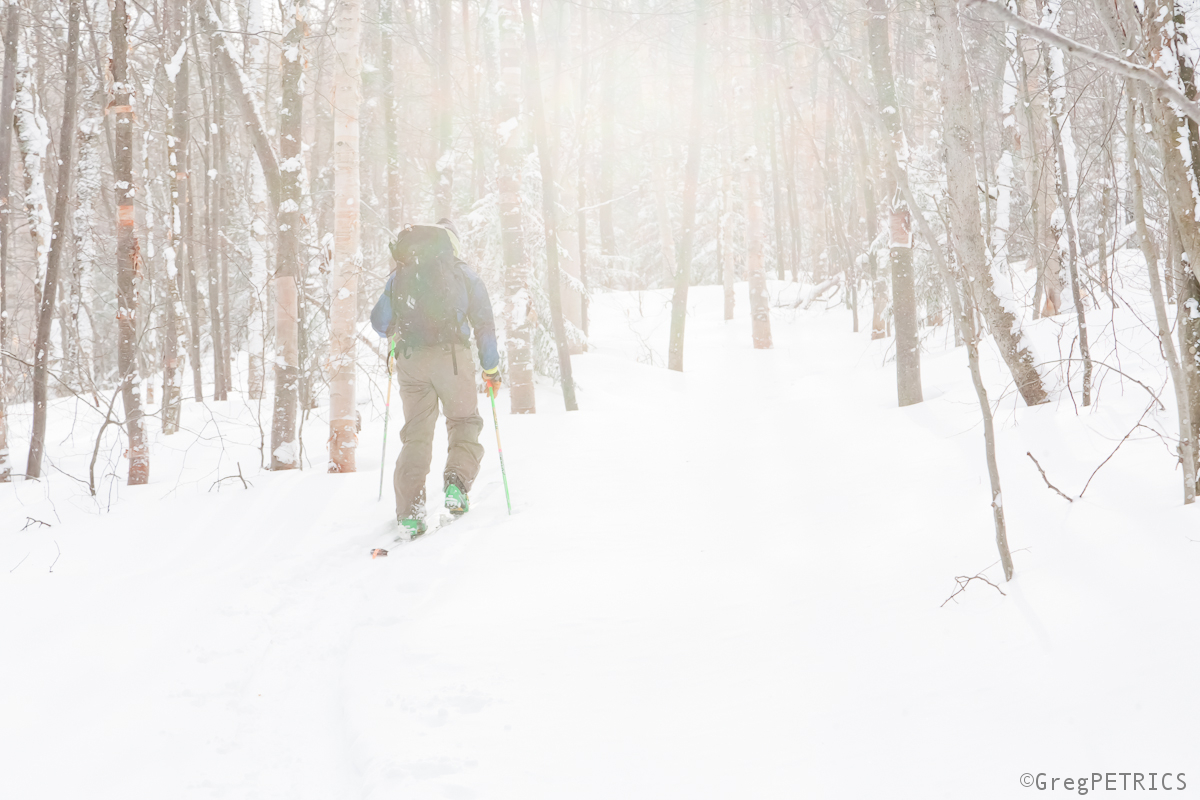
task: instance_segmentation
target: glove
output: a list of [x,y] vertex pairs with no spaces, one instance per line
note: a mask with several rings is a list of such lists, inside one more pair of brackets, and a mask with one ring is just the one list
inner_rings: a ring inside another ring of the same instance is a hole
[[485,386],[495,392],[501,387],[501,380],[498,366],[490,370],[484,370],[482,375]]

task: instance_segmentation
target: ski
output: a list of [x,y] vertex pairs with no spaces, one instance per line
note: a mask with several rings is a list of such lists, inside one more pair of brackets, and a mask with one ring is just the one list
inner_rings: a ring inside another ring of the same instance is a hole
[[[448,526],[463,516],[462,514],[456,515],[444,511],[439,513],[436,524],[430,526],[423,532],[416,535],[406,536],[398,533],[393,540],[396,545],[411,544],[421,539],[427,538],[431,534]],[[369,552],[372,559],[386,557],[390,554],[388,549],[376,547]]]

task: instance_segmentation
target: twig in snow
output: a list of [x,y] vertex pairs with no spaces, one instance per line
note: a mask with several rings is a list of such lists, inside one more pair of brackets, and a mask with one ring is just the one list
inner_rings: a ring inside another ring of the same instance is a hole
[[956,576],[955,580],[958,584],[958,589],[943,602],[940,607],[943,607],[958,595],[964,592],[971,581],[979,580],[991,586],[999,592],[1003,596],[1007,596],[1001,588],[980,574],[968,577],[966,576]]
[[55,539],[57,554],[55,559],[50,566],[49,571],[51,573],[53,572],[53,568],[59,559],[61,555],[61,550],[58,545],[57,541]]
[[1141,425],[1141,421],[1145,416],[1153,407],[1153,405],[1149,405],[1137,422],[1123,438],[1109,455],[1096,469],[1089,478],[1080,494],[1080,499],[1086,491],[1092,480],[1100,470],[1117,452],[1120,448]]
[[1045,471],[1037,460],[1032,454],[1033,453],[1027,451],[1027,455],[1033,462],[1037,468],[1046,484],[1049,488],[1053,490],[1069,502],[1073,502],[1072,498],[1068,496],[1060,490],[1049,481]]
[[26,519],[27,521],[25,525],[21,530],[22,531],[26,530],[35,523],[43,527],[52,527],[52,525],[43,521],[27,516]]
[[10,570],[10,575],[17,568],[28,558],[32,551],[30,551],[21,561]]
[[227,480],[238,479],[242,482],[244,489],[248,489],[251,486],[242,474],[242,470],[239,462],[237,462],[238,471],[236,475],[232,475],[217,479],[210,487],[209,492],[223,482]]

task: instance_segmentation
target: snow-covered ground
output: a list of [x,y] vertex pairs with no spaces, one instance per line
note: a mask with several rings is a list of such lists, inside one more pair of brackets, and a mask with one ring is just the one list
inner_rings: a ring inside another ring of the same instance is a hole
[[[1084,410],[1064,390],[1047,406],[1023,409],[993,351],[985,349],[1016,580],[1004,584],[996,556],[980,420],[962,348],[952,349],[946,328],[925,330],[924,404],[897,409],[889,343],[853,333],[845,308],[774,309],[774,350],[752,350],[744,283],[735,322],[722,322],[720,287],[692,289],[684,375],[666,371],[667,293],[598,295],[592,306],[593,350],[575,359],[581,412],[565,414],[557,386],[539,386],[536,416],[509,417],[505,389],[498,404],[514,511],[507,517],[490,419],[483,439],[488,451],[466,518],[409,546],[391,542],[392,498],[377,502],[383,406],[378,370],[360,381],[364,422],[356,475],[325,474],[323,410],[304,427],[309,470],[274,475],[260,469],[270,403],[184,403],[185,433],[154,437],[150,486],[125,488],[118,439],[108,436],[97,460],[98,497],[89,497],[85,480],[100,415],[71,399],[54,403],[45,480],[0,486],[0,796],[8,798],[870,798],[1017,798],[1045,793],[1020,785],[1024,773],[1062,779],[1114,772],[1182,773],[1191,792],[1200,787],[1200,633],[1200,509],[1183,508],[1179,474],[1164,440],[1177,426],[1146,309],[1092,312],[1093,356],[1131,377],[1097,367],[1098,403]],[[1073,322],[1062,315],[1034,331],[1042,358],[1069,357]],[[984,573],[1000,590],[977,580],[944,607],[959,577]],[[1032,452],[1073,504],[1047,489],[1026,452]],[[1139,427],[1078,497],[1091,474],[1141,418]],[[16,409],[13,442],[25,442],[28,409]],[[796,288],[772,283],[773,297],[790,300]],[[440,491],[439,445],[429,490]],[[367,557],[374,546],[392,548],[386,560]],[[388,461],[399,452],[395,414]],[[1147,412],[1153,389],[1167,406]]]

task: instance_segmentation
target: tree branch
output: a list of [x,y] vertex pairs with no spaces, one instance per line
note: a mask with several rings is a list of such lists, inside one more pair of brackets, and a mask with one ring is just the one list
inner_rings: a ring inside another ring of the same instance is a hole
[[1056,492],[1069,502],[1073,502],[1072,498],[1068,496],[1052,484],[1050,482],[1044,470],[1031,452],[1027,451],[1027,456],[1029,456],[1036,466],[1047,486]]
[[1021,33],[1061,49],[1089,62],[1099,65],[1117,75],[1143,83],[1162,97],[1169,100],[1187,117],[1200,125],[1200,105],[1189,99],[1182,91],[1156,72],[1148,68],[1105,53],[1026,20],[999,4],[990,0],[958,0],[964,8],[984,8],[993,17],[1010,25]]

